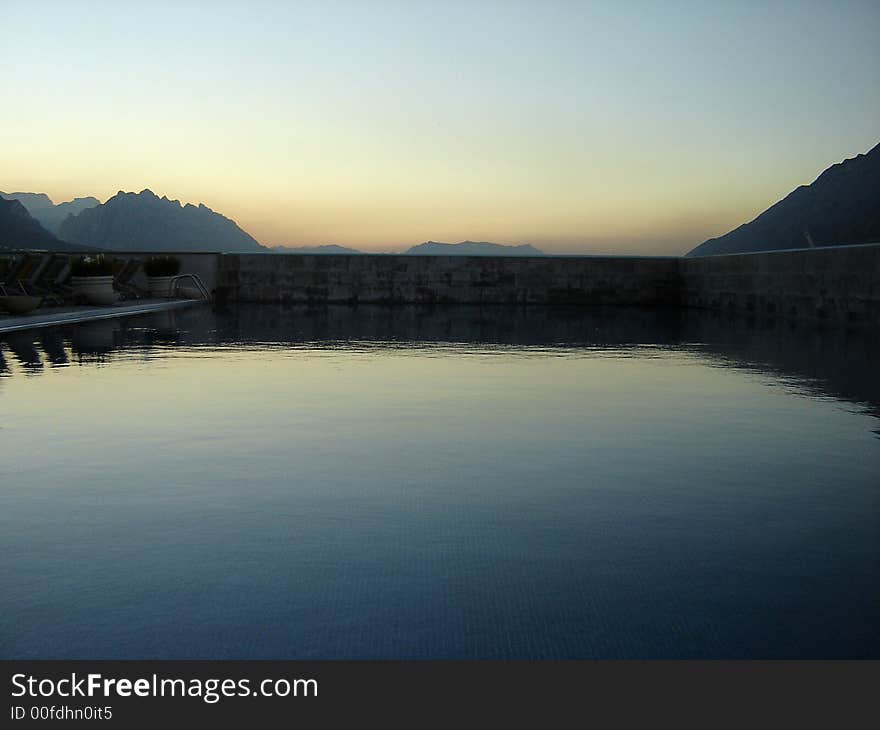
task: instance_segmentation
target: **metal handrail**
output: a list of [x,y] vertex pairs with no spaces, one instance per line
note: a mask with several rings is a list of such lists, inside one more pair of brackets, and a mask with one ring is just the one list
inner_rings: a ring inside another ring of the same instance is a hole
[[169,295],[174,296],[180,279],[189,278],[207,302],[211,302],[211,296],[204,284],[198,275],[194,274],[181,274],[172,277],[169,283]]

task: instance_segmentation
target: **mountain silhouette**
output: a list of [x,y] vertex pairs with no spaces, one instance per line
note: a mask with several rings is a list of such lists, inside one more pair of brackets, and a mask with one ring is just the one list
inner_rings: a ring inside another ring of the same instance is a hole
[[0,197],[7,199],[15,199],[22,203],[29,213],[46,229],[57,236],[60,230],[61,224],[68,215],[75,215],[85,209],[99,205],[100,201],[93,197],[84,197],[56,204],[44,193],[35,193],[21,192],[5,193],[0,190]]
[[40,210],[53,207],[54,203],[48,195],[44,193],[20,192],[6,193],[0,190],[0,198],[18,200],[28,211],[31,215],[35,217],[34,212]]
[[70,215],[75,216],[84,210],[98,206],[100,202],[97,198],[91,197],[81,197],[73,200],[56,204],[52,209],[46,210],[35,216],[46,228],[54,233],[59,234],[61,226],[65,219]]
[[414,246],[405,251],[403,255],[451,255],[474,256],[545,256],[543,252],[529,244],[517,245],[507,245],[485,242],[464,241],[456,244],[429,241]]
[[709,239],[689,252],[686,256],[699,256],[809,247],[867,243],[880,241],[880,143],[868,152],[829,167],[812,184],[801,186],[753,220],[718,238]]
[[233,221],[203,205],[182,204],[178,201],[158,196],[146,188],[139,193],[128,193],[121,191],[101,205],[87,209],[65,219],[60,228],[60,237],[75,243],[120,251],[179,251],[266,252],[264,248]]
[[0,197],[0,250],[31,249],[61,251],[84,251],[88,249],[59,240],[55,235],[45,229],[28,211],[24,204],[18,200]]
[[285,246],[275,246],[268,249],[269,253],[290,254],[361,254],[362,252],[355,249],[334,244],[327,244],[327,245],[293,247]]

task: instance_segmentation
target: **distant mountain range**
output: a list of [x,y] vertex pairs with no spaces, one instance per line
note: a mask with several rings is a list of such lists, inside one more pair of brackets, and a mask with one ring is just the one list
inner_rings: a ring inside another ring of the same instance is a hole
[[325,245],[293,247],[285,246],[276,246],[268,248],[268,252],[282,254],[359,254],[364,253],[358,250],[333,244]]
[[451,255],[474,256],[545,256],[543,252],[529,244],[517,245],[506,245],[487,242],[480,242],[466,241],[454,244],[430,241],[414,246],[405,251],[403,255],[441,255],[446,256]]
[[86,248],[70,244],[60,240],[46,229],[30,214],[25,206],[19,200],[0,197],[0,250],[23,249],[41,249],[61,251],[86,251]]
[[78,215],[66,218],[60,227],[60,237],[72,242],[117,251],[182,251],[263,252],[264,248],[233,221],[203,205],[181,205],[179,201],[157,196],[147,188],[139,193],[119,192],[101,205],[83,210]]
[[[410,255],[433,256],[437,255],[486,256],[541,256],[546,255],[538,249],[530,245],[522,245],[516,246],[491,243],[466,241],[455,244],[430,241],[410,247],[401,255]],[[291,254],[363,254],[364,252],[351,248],[333,244],[327,245],[294,247],[284,246],[276,246],[268,249],[270,253]]]
[[[265,248],[233,221],[201,204],[185,204],[143,189],[140,193],[120,192],[102,204],[94,197],[84,197],[55,205],[46,193],[0,193],[0,248],[36,248],[60,250],[101,249],[115,251],[198,251],[321,254],[359,254],[357,249],[335,245]],[[686,255],[695,256],[874,242],[880,241],[880,144],[868,152],[829,167],[810,185],[801,186],[753,220],[720,237],[707,240]],[[465,241],[455,244],[430,241],[410,247],[404,255],[539,256],[546,255],[534,246]]]
[[3,205],[0,221],[0,246],[6,248],[59,250],[170,251],[260,252],[266,250],[234,222],[203,205],[182,204],[178,201],[156,196],[150,189],[139,193],[126,193],[121,191],[104,203],[93,197],[80,198],[56,205],[45,193],[0,193],[0,201]]
[[0,198],[18,200],[37,221],[47,230],[57,236],[61,225],[68,215],[76,215],[86,209],[100,205],[98,198],[90,197],[77,198],[71,201],[56,204],[44,193],[33,193],[21,192],[5,193],[0,190]]
[[[12,207],[6,206],[5,218],[0,221],[0,239],[7,247],[64,250],[98,249],[112,251],[186,251],[251,252],[287,254],[362,254],[358,249],[336,245],[264,247],[233,221],[203,205],[181,205],[180,201],[161,197],[147,189],[137,193],[119,192],[102,204],[95,197],[84,197],[56,205],[45,193],[0,193],[0,201],[16,204]],[[403,255],[520,256],[544,256],[543,252],[530,245],[506,245],[487,242],[466,241],[454,244],[430,241],[410,247]]]
[[708,240],[689,252],[687,256],[698,256],[876,242],[880,241],[880,143],[868,152],[829,167],[812,184],[801,186],[753,220],[720,237]]

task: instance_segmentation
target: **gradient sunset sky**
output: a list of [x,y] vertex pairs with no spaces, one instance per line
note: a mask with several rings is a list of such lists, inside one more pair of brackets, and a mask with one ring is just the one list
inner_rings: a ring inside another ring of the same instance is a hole
[[201,202],[232,218],[265,245],[311,245],[332,243],[379,251],[397,250],[425,240],[533,243],[548,252],[679,254],[746,221],[833,163],[866,151],[880,141],[880,4],[876,0],[832,2],[718,2],[409,1],[299,2],[31,2],[0,0],[0,133],[0,190],[46,192],[57,202],[89,194],[105,200],[119,190],[153,192],[186,202]]

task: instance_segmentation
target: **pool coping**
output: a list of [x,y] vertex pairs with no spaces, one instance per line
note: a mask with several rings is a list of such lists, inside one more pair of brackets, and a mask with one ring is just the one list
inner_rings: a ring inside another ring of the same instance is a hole
[[54,312],[50,310],[27,315],[0,316],[0,334],[19,331],[74,324],[170,310],[205,304],[205,300],[197,299],[186,299],[184,300],[154,300],[101,307],[78,307]]

